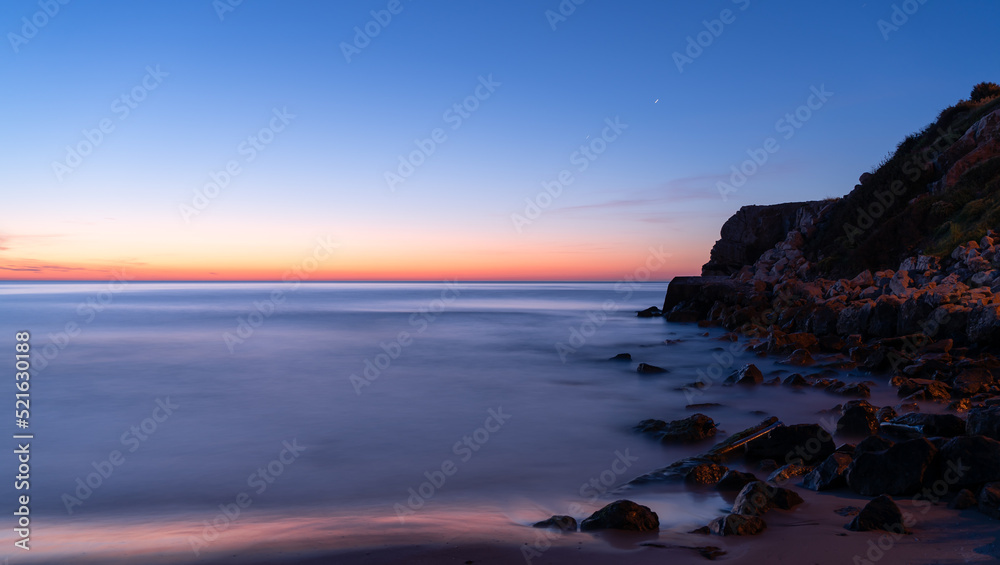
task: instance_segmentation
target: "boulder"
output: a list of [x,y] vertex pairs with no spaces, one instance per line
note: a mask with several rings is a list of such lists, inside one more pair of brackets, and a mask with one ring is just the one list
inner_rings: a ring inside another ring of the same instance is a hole
[[832,454],[812,471],[803,478],[803,486],[815,491],[830,490],[840,488],[846,485],[846,472],[853,459],[850,454],[837,452]]
[[942,382],[928,379],[914,379],[900,378],[898,386],[898,393],[899,397],[904,398],[910,397],[916,394],[919,398],[925,400],[947,400],[951,399],[951,388],[946,384]]
[[725,384],[754,385],[763,383],[763,373],[753,364],[746,364],[737,371],[733,373],[725,380]]
[[815,467],[793,464],[788,464],[779,468],[773,472],[767,477],[767,481],[778,485],[782,485],[790,481],[795,478],[805,475],[812,471]]
[[600,509],[581,522],[580,527],[581,531],[589,531],[603,529],[613,529],[644,532],[659,530],[659,522],[657,514],[647,507],[628,500],[618,500]]
[[761,481],[755,481],[744,486],[735,499],[731,513],[752,516],[759,516],[773,508],[787,510],[804,502],[800,495],[791,490],[769,485]]
[[869,436],[877,433],[879,429],[879,422],[877,416],[878,408],[863,400],[859,400],[849,402],[845,405],[843,415],[837,422],[837,432],[853,436]]
[[728,470],[719,481],[716,485],[716,489],[724,491],[740,491],[748,484],[759,480],[753,473],[749,473],[732,470]]
[[636,369],[638,373],[643,374],[659,374],[666,373],[669,371],[667,369],[653,365],[644,363],[640,363]]
[[555,515],[547,519],[533,524],[533,527],[538,528],[553,528],[567,532],[575,532],[577,529],[577,523],[576,519],[570,516],[560,515]]
[[996,519],[1000,519],[1000,482],[995,482],[984,485],[979,494],[978,499],[978,509],[986,515]]
[[870,452],[881,452],[886,450],[893,446],[894,442],[888,439],[879,436],[873,435],[861,441],[855,448],[854,457],[858,457],[861,453]]
[[848,486],[857,493],[868,496],[887,494],[894,496],[911,494],[920,490],[931,478],[938,449],[924,437],[898,443],[883,452],[866,452],[856,455],[847,472]]
[[968,489],[961,489],[956,495],[956,496],[949,505],[949,508],[960,510],[963,510],[977,506],[977,500],[974,493]]
[[657,306],[652,306],[648,308],[637,312],[637,317],[644,318],[662,317],[663,313]]
[[888,337],[895,336],[902,302],[898,297],[884,295],[877,298],[871,310],[868,322],[867,330],[870,335],[877,337]]
[[996,343],[1000,338],[1000,306],[993,304],[988,305],[981,305],[973,307],[969,314],[966,331],[968,337],[970,342],[983,344],[990,343]]
[[809,381],[804,378],[801,374],[797,373],[793,373],[787,377],[781,383],[786,386],[797,387],[804,387],[809,386]]
[[797,349],[784,359],[778,362],[778,363],[782,364],[800,366],[806,366],[814,364],[815,362],[808,350],[804,349]]
[[863,303],[855,302],[841,310],[839,314],[836,328],[838,334],[845,335],[858,334],[862,334],[866,333],[872,308],[872,301],[864,301]]
[[817,463],[823,460],[835,451],[836,447],[829,433],[817,424],[800,424],[789,426],[781,426],[774,429],[768,434],[750,441],[746,445],[746,458],[751,461],[756,460],[771,459],[784,462],[792,462],[800,458],[804,464]]
[[882,495],[869,502],[853,519],[846,527],[853,531],[874,531],[879,530],[902,534],[908,533],[902,512],[890,496]]
[[716,485],[723,477],[727,473],[728,469],[724,466],[713,463],[701,463],[692,468],[685,477],[685,482],[694,485]]
[[991,373],[984,369],[966,369],[959,372],[952,380],[953,393],[962,396],[972,396],[988,390],[995,384],[995,380]]
[[950,414],[911,413],[893,419],[889,423],[915,427],[926,437],[945,437],[949,438],[965,434],[966,422],[957,416]]
[[609,359],[609,360],[614,361],[630,361],[633,359],[629,353],[620,353]]
[[966,422],[966,433],[969,435],[981,435],[989,437],[996,440],[1000,440],[1000,404],[996,404],[991,406],[978,407],[972,408],[969,412]]
[[717,432],[716,424],[711,418],[703,414],[698,413],[686,418],[669,422],[651,419],[640,422],[634,429],[640,433],[649,434],[664,443],[671,443],[678,444],[699,442],[713,437]]
[[763,519],[755,516],[748,516],[736,514],[728,514],[712,521],[709,526],[710,532],[717,535],[726,536],[739,536],[756,535],[762,532],[766,529],[766,524]]
[[984,436],[960,436],[950,440],[941,447],[942,475],[946,483],[954,487],[973,487],[987,482],[1000,481],[1000,442]]

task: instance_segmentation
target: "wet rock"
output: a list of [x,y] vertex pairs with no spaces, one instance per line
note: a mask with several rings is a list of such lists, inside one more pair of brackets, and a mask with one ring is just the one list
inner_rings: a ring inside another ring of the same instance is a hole
[[958,492],[956,496],[949,505],[949,508],[960,510],[971,508],[977,506],[977,501],[974,493],[968,489],[963,489]]
[[570,516],[560,515],[555,515],[547,519],[533,524],[533,527],[538,528],[554,528],[566,532],[575,532],[577,529],[577,523],[576,519]]
[[809,382],[802,375],[798,373],[793,373],[785,378],[781,383],[786,386],[797,387],[804,387],[809,386]]
[[943,445],[940,451],[942,465],[941,469],[943,478],[950,486],[969,487],[992,481],[1000,481],[1000,442],[984,436],[963,436],[953,438]]
[[669,371],[667,369],[653,365],[644,363],[640,363],[637,368],[637,372],[641,374],[659,374],[666,373]]
[[785,353],[799,349],[814,350],[818,344],[818,340],[815,335],[806,332],[786,333],[776,330],[769,334],[766,347],[769,353]]
[[869,531],[882,530],[900,534],[909,533],[905,525],[902,513],[894,501],[890,496],[882,495],[870,501],[846,527],[853,531]]
[[763,373],[753,364],[746,364],[737,371],[733,373],[726,379],[725,384],[754,385],[763,383]]
[[773,472],[767,477],[767,481],[775,484],[782,485],[790,481],[795,478],[803,476],[815,469],[811,466],[805,466],[794,464],[788,464],[779,468]]
[[773,508],[788,510],[804,502],[800,495],[791,490],[766,484],[761,481],[755,481],[744,486],[735,499],[731,513],[752,516],[759,516]]
[[869,335],[880,337],[889,337],[895,335],[899,316],[901,301],[898,297],[883,295],[876,300],[869,316],[867,328]]
[[836,327],[837,333],[841,335],[862,334],[867,332],[868,322],[871,313],[872,305],[871,301],[864,301],[866,302],[852,304],[840,311]]
[[965,434],[966,424],[964,420],[952,414],[934,414],[912,413],[892,419],[889,423],[917,427],[925,437],[953,437]]
[[837,422],[837,432],[854,436],[866,436],[876,434],[879,429],[879,422],[877,416],[878,408],[863,400],[848,402],[845,407],[843,415]]
[[989,305],[982,305],[973,307],[969,313],[966,331],[969,340],[974,343],[996,343],[1000,338],[1000,306],[993,304]]
[[903,378],[899,379],[898,390],[898,396],[904,398],[908,398],[916,394],[920,394],[922,400],[947,400],[951,399],[951,389],[945,383],[938,381],[926,379],[909,379]]
[[600,509],[581,522],[580,527],[581,531],[589,531],[603,529],[613,529],[644,532],[659,530],[659,522],[657,514],[647,507],[628,500],[618,500]]
[[897,417],[897,414],[896,410],[889,406],[886,406],[879,409],[876,415],[876,417],[879,422],[883,422],[891,420]]
[[639,423],[634,429],[640,433],[649,434],[664,443],[694,443],[708,439],[716,435],[717,429],[715,422],[709,417],[703,414],[698,413],[686,418],[669,422],[658,420],[645,420]]
[[870,398],[871,394],[870,388],[865,383],[853,383],[855,384],[847,385],[838,389],[835,393],[847,396],[866,398]]
[[862,441],[856,446],[854,456],[856,457],[865,452],[879,452],[887,450],[894,445],[894,442],[885,438],[878,436],[870,436]]
[[777,427],[767,435],[754,439],[746,444],[746,456],[748,460],[755,460],[772,459],[784,462],[791,462],[797,459],[801,459],[803,463],[818,463],[834,452],[836,447],[829,433],[817,424],[799,424],[797,425]]
[[800,366],[806,366],[814,364],[815,362],[808,350],[803,349],[799,349],[794,351],[786,358],[778,362],[778,363],[782,364]]
[[609,359],[609,360],[614,361],[630,361],[633,359],[629,353],[620,353]]
[[749,473],[733,470],[729,470],[723,476],[716,485],[716,489],[723,491],[740,491],[748,484],[759,480],[753,473]]
[[856,492],[868,496],[877,496],[882,494],[897,495],[911,494],[918,491],[929,480],[938,449],[924,437],[898,443],[883,452],[864,452],[857,455],[847,471],[847,479],[849,487]]
[[646,309],[637,312],[637,317],[643,318],[662,317],[664,313],[657,307],[653,306]]
[[852,456],[846,453],[837,452],[832,454],[812,471],[803,478],[803,486],[812,490],[819,491],[836,489],[846,486],[846,473],[848,468],[853,460]]
[[766,528],[766,524],[763,519],[755,516],[748,516],[736,514],[730,514],[716,519],[711,522],[709,526],[710,531],[714,534],[724,536],[739,536],[756,535],[762,533]]
[[727,473],[728,469],[724,466],[713,463],[702,463],[692,468],[685,477],[685,482],[694,485],[716,485],[723,477]]
[[978,507],[979,511],[995,519],[1000,519],[1000,482],[995,482],[984,485],[979,494],[978,499]]
[[953,392],[958,395],[963,396],[972,396],[989,390],[991,386],[995,384],[995,380],[991,373],[983,369],[966,369],[957,374],[952,381]]
[[976,407],[969,411],[968,418],[966,422],[966,433],[969,435],[983,435],[1000,441],[1000,405],[991,405],[993,406]]

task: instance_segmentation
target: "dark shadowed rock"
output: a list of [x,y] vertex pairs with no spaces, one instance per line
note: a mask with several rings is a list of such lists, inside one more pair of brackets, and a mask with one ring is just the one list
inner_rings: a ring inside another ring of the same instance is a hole
[[960,510],[971,508],[977,506],[977,500],[975,495],[970,489],[963,489],[958,492],[956,496],[949,505],[949,508]]
[[801,374],[797,373],[793,373],[785,378],[781,383],[786,386],[797,387],[806,387],[810,385],[809,381],[802,376]]
[[668,370],[664,368],[649,364],[644,363],[640,363],[637,368],[637,372],[641,374],[660,374],[668,372]]
[[905,525],[902,513],[894,501],[890,496],[882,495],[870,501],[846,527],[853,531],[870,531],[881,530],[901,534],[909,532]]
[[777,363],[798,366],[806,366],[814,364],[815,362],[808,350],[804,349],[799,349],[794,351],[786,358]]
[[714,485],[718,483],[726,473],[729,470],[724,466],[713,463],[703,463],[697,465],[690,470],[685,477],[685,482],[689,484],[700,485]]
[[953,437],[965,434],[966,422],[953,414],[910,413],[894,419],[889,423],[917,427],[926,437]]
[[898,414],[894,408],[890,406],[886,406],[879,409],[876,415],[876,417],[879,422],[885,422],[895,418]]
[[767,484],[761,481],[755,481],[744,486],[735,499],[731,513],[752,516],[760,515],[773,508],[787,510],[804,502],[800,495],[791,490]]
[[995,519],[1000,519],[1000,482],[995,482],[984,485],[979,494],[978,499],[978,509],[983,513]]
[[643,318],[662,317],[664,313],[657,307],[653,306],[646,309],[637,312],[637,317]]
[[854,436],[865,436],[872,435],[878,432],[879,426],[879,422],[877,416],[878,408],[863,400],[846,402],[843,415],[837,422],[837,432]]
[[804,477],[803,482],[803,486],[812,490],[819,491],[836,489],[846,486],[846,472],[848,468],[853,460],[849,454],[838,452],[831,455],[819,465],[811,472]]
[[961,372],[955,376],[952,382],[953,392],[958,395],[965,396],[972,396],[988,390],[995,382],[992,374],[984,369],[968,369]]
[[840,395],[861,398],[871,398],[871,392],[869,386],[864,383],[853,383],[838,389],[835,392]]
[[801,214],[800,210],[809,210],[814,216],[824,203],[818,201],[810,202],[787,203],[767,206],[750,205],[741,208],[722,225],[719,239],[712,248],[709,262],[702,267],[702,275],[719,275],[728,277],[745,265],[750,265],[762,254],[784,240]]
[[562,531],[573,532],[577,531],[577,523],[576,519],[570,516],[560,515],[555,515],[547,519],[533,524],[533,527],[538,528],[555,528]]
[[620,353],[609,359],[609,360],[614,361],[630,361],[633,359],[629,353]]
[[778,485],[782,485],[798,477],[804,476],[812,471],[814,467],[810,466],[805,466],[794,464],[788,464],[779,468],[773,472],[767,477],[767,481]]
[[878,436],[873,435],[861,441],[855,448],[854,457],[858,457],[861,453],[870,452],[879,452],[887,450],[894,445],[894,442],[888,439]]
[[909,379],[903,378],[899,380],[898,396],[902,398],[912,397],[914,395],[918,395],[920,400],[947,400],[951,398],[951,389],[947,384],[938,381],[926,379]]
[[581,522],[580,527],[581,531],[587,531],[603,529],[613,529],[644,532],[659,530],[659,522],[657,514],[645,506],[640,505],[628,500],[619,500],[603,507]]
[[731,374],[725,381],[726,384],[755,385],[763,383],[763,373],[753,364],[746,364],[737,371]]
[[1000,481],[1000,442],[984,436],[961,436],[949,440],[941,449],[941,457],[943,478],[951,486],[965,487],[974,486],[987,482]]
[[774,459],[783,463],[796,461],[798,459],[807,464],[820,462],[834,452],[836,447],[829,433],[817,424],[800,424],[789,426],[782,426],[774,429],[769,434],[753,440],[746,444],[746,457],[750,460]]
[[969,435],[983,435],[1000,441],[1000,405],[991,405],[993,406],[978,407],[974,408],[969,411],[968,418],[966,422],[966,433]]
[[877,496],[882,494],[897,495],[907,495],[918,491],[929,481],[935,459],[938,454],[938,449],[924,437],[898,443],[883,452],[865,452],[857,455],[847,471],[847,481],[851,489],[860,494],[868,496]]
[[713,437],[717,432],[716,425],[711,417],[698,413],[687,418],[669,422],[665,422],[661,420],[644,420],[634,429],[638,432],[648,434],[665,443],[693,443]]
[[762,532],[766,529],[766,524],[763,519],[756,516],[748,516],[736,514],[731,514],[714,519],[709,526],[709,530],[714,534],[724,536],[741,536],[756,535]]
[[728,491],[741,491],[747,484],[760,480],[752,473],[741,472],[731,469],[725,473],[716,486],[717,490]]

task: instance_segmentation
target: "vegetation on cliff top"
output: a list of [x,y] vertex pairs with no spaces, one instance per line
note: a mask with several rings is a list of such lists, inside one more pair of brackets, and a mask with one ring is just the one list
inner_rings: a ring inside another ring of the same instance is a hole
[[979,162],[959,176],[950,188],[942,189],[942,178],[948,171],[942,169],[938,159],[975,123],[1000,107],[1000,86],[993,83],[981,83],[973,89],[969,100],[963,100],[941,112],[935,121],[920,131],[906,137],[887,158],[844,198],[838,200],[806,247],[807,253],[817,263],[822,276],[853,276],[863,270],[897,269],[902,259],[919,253],[945,258],[958,244],[980,239],[988,229],[1000,229],[1000,151]]

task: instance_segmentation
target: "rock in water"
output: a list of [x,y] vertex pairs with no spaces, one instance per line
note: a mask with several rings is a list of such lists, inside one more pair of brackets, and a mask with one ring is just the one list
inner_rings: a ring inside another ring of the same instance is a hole
[[637,368],[637,372],[641,374],[660,374],[668,372],[668,370],[657,366],[644,363],[640,363]]
[[753,364],[746,364],[737,371],[733,373],[725,380],[725,384],[754,385],[763,383],[763,373]]
[[630,361],[633,359],[629,353],[620,353],[609,359],[609,360],[614,361]]
[[555,515],[547,519],[533,524],[533,527],[538,528],[555,528],[562,531],[573,532],[577,531],[577,523],[576,519],[570,516],[560,515]]
[[993,518],[1000,519],[1000,482],[995,482],[984,485],[980,492],[978,499],[978,509],[983,513]]
[[854,454],[855,459],[861,454],[867,452],[881,452],[886,450],[893,446],[894,442],[888,439],[877,436],[871,436],[861,441],[856,447]]
[[969,435],[983,435],[996,440],[1000,440],[1000,405],[973,408],[969,413],[966,423],[966,433]]
[[713,419],[703,414],[698,413],[684,419],[667,422],[660,420],[644,420],[635,428],[638,432],[651,434],[664,443],[693,443],[713,437],[717,433],[717,429]]
[[643,318],[662,317],[663,313],[657,306],[652,306],[637,313],[637,317]]
[[898,443],[883,452],[863,452],[854,459],[847,472],[847,481],[851,489],[860,494],[868,496],[887,494],[895,496],[911,494],[919,491],[928,479],[932,471],[934,461],[938,454],[938,449],[924,437]]
[[836,447],[829,433],[817,424],[799,424],[790,426],[784,426],[776,428],[767,435],[753,440],[746,444],[746,456],[748,460],[755,460],[772,459],[785,462],[800,458],[807,464],[817,463],[825,459],[835,451]]
[[1000,442],[984,436],[961,436],[949,440],[941,449],[941,454],[943,479],[951,486],[966,487],[973,487],[986,482],[1000,481]]
[[838,452],[831,455],[803,479],[803,486],[812,490],[820,491],[825,490],[830,490],[846,486],[846,472],[848,468],[853,460],[851,456],[845,453]]
[[728,470],[725,466],[712,463],[702,463],[692,468],[685,477],[685,481],[689,484],[702,485],[713,485],[718,483]]
[[977,501],[975,495],[968,489],[962,489],[957,494],[954,500],[949,504],[949,508],[960,510],[971,508],[977,506]]
[[797,477],[805,475],[812,471],[814,467],[794,464],[787,464],[774,471],[767,477],[767,481],[778,485],[782,485]]
[[619,500],[603,507],[581,522],[580,527],[581,531],[587,531],[603,529],[614,529],[643,532],[659,530],[659,522],[657,514],[645,506],[640,505],[628,500]]
[[878,408],[863,400],[851,401],[845,405],[843,415],[837,422],[838,432],[853,436],[869,436],[877,433],[879,429],[879,422],[877,418]]
[[740,491],[749,483],[760,480],[753,474],[734,470],[730,470],[725,473],[716,486],[717,490],[730,491]]
[[867,504],[861,511],[846,527],[853,531],[866,531],[881,530],[901,534],[909,534],[902,513],[894,501],[890,496],[881,495]]
[[730,514],[716,519],[711,522],[708,529],[714,534],[724,536],[737,535],[735,536],[756,535],[762,532],[766,529],[766,523],[760,517],[735,514]]
[[738,494],[731,511],[734,514],[753,516],[758,516],[773,508],[788,510],[804,501],[798,494],[791,490],[769,485],[761,481],[755,481],[746,485]]
[[949,438],[964,435],[966,430],[966,422],[957,416],[950,414],[911,413],[894,419],[889,422],[894,424],[919,427],[925,437],[945,437]]

